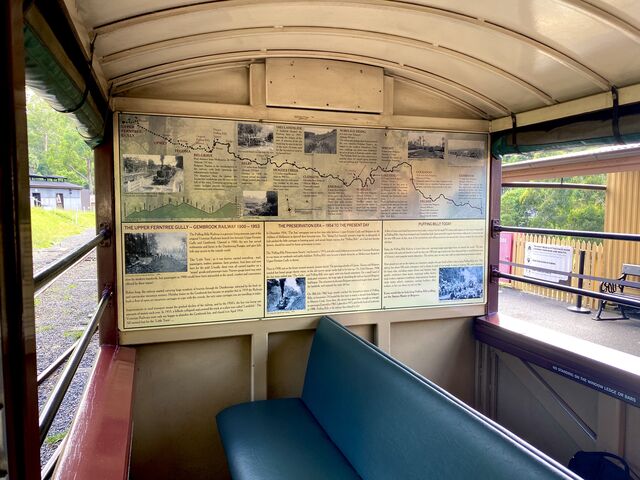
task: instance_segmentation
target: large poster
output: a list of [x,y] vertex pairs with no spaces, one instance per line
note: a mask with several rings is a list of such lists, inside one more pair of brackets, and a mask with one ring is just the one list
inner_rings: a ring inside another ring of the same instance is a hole
[[124,329],[235,320],[485,302],[485,279],[488,141],[486,135],[460,133],[258,123],[197,118],[120,114],[117,123],[117,184],[120,326]]

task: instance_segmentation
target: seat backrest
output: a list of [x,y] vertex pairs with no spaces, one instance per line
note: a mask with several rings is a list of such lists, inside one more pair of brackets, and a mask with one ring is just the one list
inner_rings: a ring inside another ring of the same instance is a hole
[[640,277],[640,265],[627,264],[623,264],[622,270],[622,274],[625,275],[629,275],[636,276]]
[[365,479],[481,479],[527,479],[578,478],[524,442],[507,433],[450,395],[327,317],[323,317],[318,325],[310,354],[303,391],[303,401],[359,474]]

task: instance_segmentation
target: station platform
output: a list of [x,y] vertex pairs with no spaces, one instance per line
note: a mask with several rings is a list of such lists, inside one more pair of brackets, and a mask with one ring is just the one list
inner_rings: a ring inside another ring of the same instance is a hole
[[[528,322],[552,330],[633,355],[640,356],[640,316],[636,315],[628,320],[602,321],[594,321],[595,310],[590,314],[583,314],[571,312],[567,309],[571,304],[505,287],[501,287],[499,294],[499,312],[520,320]],[[610,316],[615,316],[615,312],[611,312]]]

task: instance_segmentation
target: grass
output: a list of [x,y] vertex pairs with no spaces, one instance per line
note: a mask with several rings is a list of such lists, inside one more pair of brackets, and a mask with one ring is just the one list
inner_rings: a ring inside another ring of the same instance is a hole
[[36,334],[41,333],[52,330],[54,326],[50,325],[43,325],[41,326],[36,327]]
[[32,244],[34,249],[46,248],[51,246],[70,236],[76,235],[91,227],[95,227],[95,212],[79,212],[60,210],[47,210],[37,207],[31,209],[32,237]]
[[68,432],[69,431],[65,431],[59,433],[48,436],[45,439],[45,443],[49,445],[53,445],[58,443],[59,442],[64,439]]
[[79,339],[82,335],[84,331],[82,330],[68,330],[63,333],[64,337],[73,339],[74,341]]

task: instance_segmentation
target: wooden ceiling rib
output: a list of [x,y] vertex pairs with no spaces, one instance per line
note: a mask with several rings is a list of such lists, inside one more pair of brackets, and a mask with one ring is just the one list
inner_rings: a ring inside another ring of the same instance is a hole
[[458,98],[440,90],[401,76],[399,75],[394,75],[393,77],[396,82],[407,84],[419,90],[422,90],[440,97],[448,101],[469,111],[475,115],[479,115],[481,118],[488,119],[490,118],[487,113],[464,101]]
[[333,35],[348,38],[353,37],[379,40],[392,44],[410,46],[448,56],[476,66],[508,80],[531,93],[547,105],[555,103],[554,99],[548,94],[530,83],[505,70],[472,56],[448,48],[423,41],[391,34],[354,29],[318,27],[312,26],[295,26],[293,27],[261,27],[220,31],[183,36],[143,45],[127,50],[112,53],[102,57],[102,65],[109,65],[125,59],[148,54],[158,50],[184,47],[194,43],[206,42],[220,38],[237,38],[257,35],[272,34],[280,35],[290,33],[298,33],[314,35]]
[[[413,13],[424,15],[439,16],[455,22],[468,24],[478,28],[487,29],[506,37],[532,46],[542,53],[588,79],[595,85],[604,90],[608,90],[612,85],[610,81],[570,56],[544,43],[506,27],[485,20],[449,10],[396,0],[342,0],[338,2],[324,2],[338,5],[347,3],[391,9],[409,10]],[[116,33],[123,29],[141,25],[145,23],[174,18],[178,16],[211,11],[216,9],[229,8],[251,5],[255,1],[249,0],[217,0],[176,7],[134,16],[98,26],[93,29],[93,34],[98,36]],[[260,4],[271,3],[275,4],[284,3],[306,3],[302,0],[265,0]]]
[[637,43],[640,44],[640,29],[609,12],[585,0],[555,0],[559,2],[576,9],[609,26],[624,34]]
[[185,59],[144,69],[111,79],[115,88],[120,90],[123,85],[134,85],[137,81],[151,78],[157,75],[164,75],[199,66],[210,65],[232,61],[234,62],[270,58],[315,58],[331,60],[350,61],[380,67],[394,71],[405,72],[405,75],[419,77],[438,82],[473,98],[478,102],[502,114],[508,114],[511,110],[492,99],[457,82],[411,66],[398,64],[382,59],[342,52],[302,50],[275,50],[269,51],[255,50],[251,51],[212,55]]

